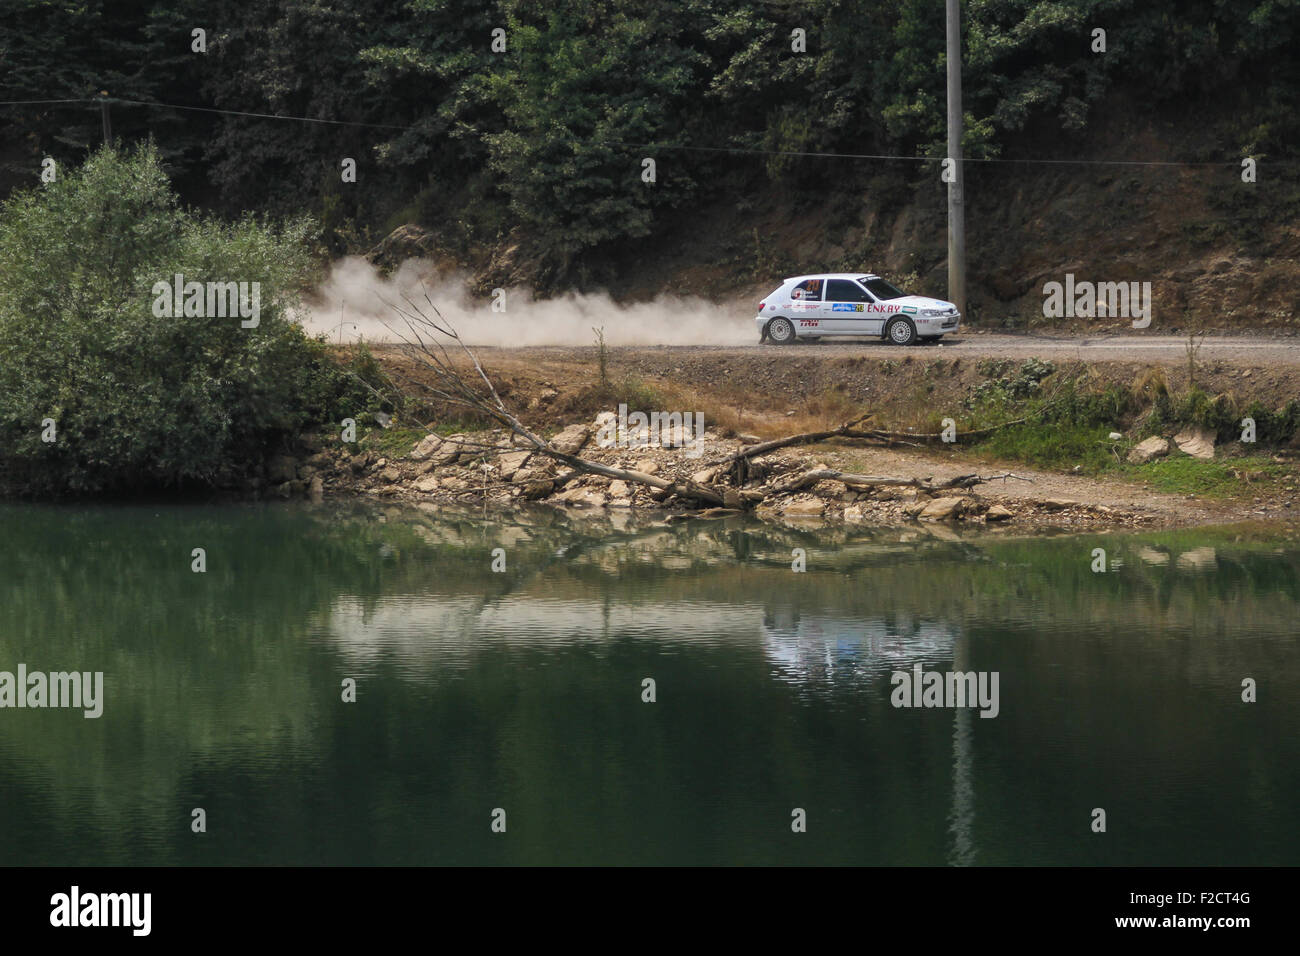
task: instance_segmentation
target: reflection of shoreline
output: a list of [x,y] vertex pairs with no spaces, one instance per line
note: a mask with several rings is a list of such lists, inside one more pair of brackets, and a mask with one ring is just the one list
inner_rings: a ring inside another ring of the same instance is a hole
[[778,677],[791,683],[814,684],[846,682],[863,683],[882,677],[897,668],[908,667],[917,662],[934,663],[951,661],[958,633],[956,626],[943,621],[914,619],[904,614],[890,619],[831,618],[823,616],[791,614],[768,614],[763,623],[763,638],[768,656],[776,667]]
[[366,662],[391,653],[408,664],[466,662],[485,646],[555,648],[603,642],[617,637],[706,644],[756,641],[764,609],[757,604],[665,603],[622,605],[590,600],[551,600],[528,596],[508,596],[487,601],[483,598],[409,595],[364,602],[350,595],[335,600],[328,614],[328,637],[346,657]]
[[857,681],[917,662],[936,663],[951,660],[958,630],[952,624],[900,615],[888,619],[806,615],[785,607],[774,609],[755,603],[660,602],[625,605],[582,599],[555,600],[519,595],[496,598],[409,595],[366,602],[350,595],[334,600],[326,624],[329,639],[348,660],[368,663],[390,655],[413,670],[467,663],[485,649],[496,647],[554,649],[627,639],[705,646],[749,645],[762,652],[779,680],[802,684],[822,684],[844,680]]

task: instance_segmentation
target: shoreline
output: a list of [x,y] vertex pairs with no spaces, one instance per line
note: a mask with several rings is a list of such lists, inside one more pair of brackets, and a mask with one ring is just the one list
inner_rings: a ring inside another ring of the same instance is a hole
[[[691,507],[654,489],[596,475],[579,475],[555,488],[566,470],[498,432],[473,434],[474,446],[465,451],[468,435],[428,436],[406,455],[389,457],[369,450],[317,452],[303,464],[298,478],[267,489],[276,498],[350,499],[456,508],[546,506],[567,511],[675,520],[742,515],[780,524],[837,524],[887,528],[950,527],[1040,531],[1154,530],[1258,522],[1287,524],[1300,516],[1284,504],[1159,494],[1121,481],[994,464],[970,455],[824,443],[781,449],[754,459],[753,476],[745,489],[768,494],[754,507]],[[652,446],[635,449],[600,449],[591,442],[599,423],[569,425],[553,440],[589,460],[669,478],[702,478],[717,461],[744,447],[742,440],[705,434],[706,454],[689,459],[681,448]],[[787,494],[770,493],[792,477],[828,467],[845,471],[940,481],[970,473],[985,475],[1010,470],[1015,477],[985,481],[973,488],[935,489],[886,486],[851,487],[831,478]],[[311,481],[320,482],[313,495]]]

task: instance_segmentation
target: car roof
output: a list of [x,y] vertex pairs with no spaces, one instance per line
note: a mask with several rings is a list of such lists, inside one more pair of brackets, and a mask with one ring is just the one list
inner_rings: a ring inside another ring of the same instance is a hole
[[812,278],[859,280],[880,278],[877,274],[866,272],[855,272],[853,273],[827,273],[809,274],[786,278],[782,284]]

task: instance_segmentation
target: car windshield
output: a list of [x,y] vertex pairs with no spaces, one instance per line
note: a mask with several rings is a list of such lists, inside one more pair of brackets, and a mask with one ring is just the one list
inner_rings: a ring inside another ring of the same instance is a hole
[[858,281],[866,287],[878,300],[890,300],[904,297],[908,295],[884,279],[863,277]]

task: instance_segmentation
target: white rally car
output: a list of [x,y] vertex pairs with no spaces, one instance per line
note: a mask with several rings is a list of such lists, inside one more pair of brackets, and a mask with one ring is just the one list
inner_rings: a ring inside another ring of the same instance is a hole
[[880,336],[892,344],[909,345],[923,339],[934,340],[959,328],[961,316],[953,303],[905,293],[876,274],[839,273],[792,277],[760,303],[757,319],[762,341],[770,339],[774,344],[790,344],[799,339],[815,339],[825,336]]

